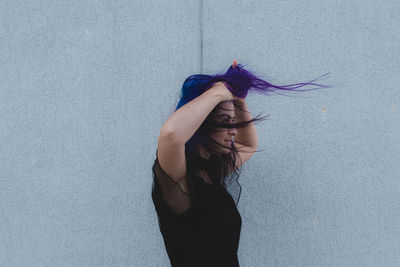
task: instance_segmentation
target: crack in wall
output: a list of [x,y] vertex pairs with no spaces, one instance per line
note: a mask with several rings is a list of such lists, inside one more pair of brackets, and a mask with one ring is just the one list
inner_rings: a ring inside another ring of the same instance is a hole
[[200,2],[199,18],[200,22],[200,73],[203,73],[203,0],[199,0]]

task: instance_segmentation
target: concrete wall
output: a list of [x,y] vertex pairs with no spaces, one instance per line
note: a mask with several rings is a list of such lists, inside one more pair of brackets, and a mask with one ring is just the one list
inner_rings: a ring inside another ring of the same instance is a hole
[[400,156],[400,130],[399,55],[400,2],[396,1],[209,1],[52,1],[48,0],[22,1],[1,0],[0,9],[0,266],[170,266],[151,199],[151,166],[154,161],[160,127],[173,111],[184,79],[192,74],[221,72],[226,70],[234,58],[271,82],[280,85],[308,81],[330,71],[332,76],[320,83],[335,85],[333,89],[293,94],[289,97],[249,94],[247,102],[253,114],[270,114],[269,120],[257,124],[260,151],[244,164],[240,181],[243,189],[239,205],[243,221],[239,251],[240,266],[400,266]]

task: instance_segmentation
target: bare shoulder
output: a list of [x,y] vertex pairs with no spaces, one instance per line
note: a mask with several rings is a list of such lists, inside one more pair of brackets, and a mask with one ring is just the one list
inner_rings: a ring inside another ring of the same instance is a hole
[[188,189],[186,175],[186,164],[185,145],[174,142],[167,136],[162,133],[161,132],[158,141],[157,156],[159,164],[163,171],[172,179],[179,184],[184,191],[188,192],[187,189]]

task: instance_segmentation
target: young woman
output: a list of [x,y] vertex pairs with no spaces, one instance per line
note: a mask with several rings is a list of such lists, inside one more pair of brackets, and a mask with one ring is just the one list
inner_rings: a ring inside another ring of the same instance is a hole
[[152,197],[158,217],[159,226],[172,267],[201,267],[232,267],[239,266],[237,254],[242,221],[237,206],[240,196],[239,169],[256,151],[258,144],[257,133],[254,123],[265,118],[252,118],[245,101],[247,94],[250,89],[265,93],[277,90],[292,90],[304,85],[318,85],[311,83],[306,83],[283,86],[275,86],[254,76],[235,61],[226,73],[212,76],[206,75],[194,75],[185,80],[181,94],[181,98],[175,111],[163,125],[159,135],[155,161],[152,168],[153,172]]

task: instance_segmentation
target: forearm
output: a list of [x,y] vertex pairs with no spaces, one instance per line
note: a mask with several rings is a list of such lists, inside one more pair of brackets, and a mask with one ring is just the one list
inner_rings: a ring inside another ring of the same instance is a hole
[[[254,122],[246,126],[245,128],[238,128],[237,130],[238,134],[234,137],[234,141],[252,148],[257,148],[258,144],[258,136],[256,128]],[[235,106],[235,112],[236,120],[237,122],[248,121],[253,119],[251,115],[247,105],[244,99],[239,101],[238,100],[238,104],[240,108],[240,109]]]
[[212,88],[210,89],[186,104],[173,113],[163,125],[162,131],[168,133],[169,137],[172,141],[185,144],[193,135],[197,130],[209,114],[215,107],[218,104],[222,101],[222,97],[219,91]]

